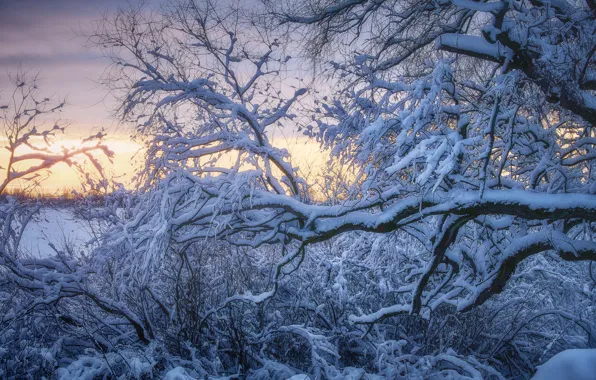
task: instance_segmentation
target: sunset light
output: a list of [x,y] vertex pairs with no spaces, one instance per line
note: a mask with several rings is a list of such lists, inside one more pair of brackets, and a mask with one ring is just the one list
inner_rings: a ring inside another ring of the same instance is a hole
[[[123,137],[118,140],[114,138],[105,141],[105,143],[114,154],[112,161],[105,157],[99,156],[98,158],[105,170],[108,177],[129,187],[133,185],[133,177],[138,170],[141,164],[143,155],[143,146],[135,141]],[[43,175],[47,178],[41,182],[39,188],[32,189],[34,193],[47,193],[51,194],[74,190],[81,192],[81,178],[79,173],[71,166],[65,163],[58,163]],[[65,149],[75,149],[81,145],[81,140],[73,139],[59,139],[46,147],[50,152],[60,154]],[[10,189],[21,189],[27,186],[27,182],[17,181],[8,187]],[[8,151],[0,151],[0,161],[7,161]],[[72,160],[79,164],[84,164],[84,157],[76,157]],[[33,152],[27,146],[18,152],[25,154]],[[94,144],[85,144],[91,146]]]
[[423,380],[596,380],[596,0],[0,0],[0,379],[93,380],[267,380]]

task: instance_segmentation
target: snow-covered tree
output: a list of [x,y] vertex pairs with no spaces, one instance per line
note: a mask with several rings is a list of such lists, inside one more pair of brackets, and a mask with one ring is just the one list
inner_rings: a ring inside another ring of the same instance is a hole
[[331,4],[317,1],[278,6],[274,12],[283,24],[297,25],[313,35],[309,45],[317,53],[348,39],[362,51],[349,50],[331,65],[344,85],[333,100],[325,103],[311,131],[347,161],[362,167],[363,184],[352,202],[346,202],[338,213],[309,214],[310,232],[320,239],[348,230],[383,232],[402,230],[420,241],[429,254],[428,261],[412,271],[411,300],[368,315],[354,317],[354,321],[369,323],[398,313],[420,313],[446,302],[465,312],[503,290],[520,262],[540,252],[556,252],[564,261],[594,260],[596,251],[592,238],[595,183],[594,178],[594,96],[593,87],[595,41],[592,32],[596,24],[592,3],[427,1],[420,2],[348,1]]
[[[158,9],[128,8],[100,23],[89,39],[114,60],[106,82],[121,99],[120,117],[134,124],[148,143],[140,190],[134,197],[86,211],[111,225],[92,254],[82,260],[5,263],[16,283],[32,292],[40,303],[58,306],[70,322],[69,335],[88,350],[61,351],[63,377],[86,374],[139,377],[144,373],[217,377],[235,374],[255,378],[288,378],[301,372],[324,379],[361,378],[373,374],[389,378],[528,378],[537,365],[563,349],[596,346],[595,277],[596,243],[593,237],[596,215],[592,81],[595,19],[592,2],[368,1],[267,2],[265,10],[255,4],[181,0]],[[333,152],[323,179],[313,181],[291,165],[291,156],[270,138],[277,128],[300,128]],[[308,85],[288,74],[304,62],[291,57],[288,50],[310,53],[326,86]]]
[[0,261],[0,308],[2,312],[0,319],[0,378],[41,377],[53,374],[65,352],[69,352],[74,347],[95,348],[94,342],[103,341],[113,335],[113,330],[93,327],[90,340],[86,338],[88,325],[84,318],[104,319],[104,315],[114,315],[116,320],[103,326],[114,324],[121,326],[127,314],[116,301],[102,297],[93,285],[92,271],[79,254],[53,245],[51,252],[42,252],[43,257],[35,257],[23,249],[25,230],[39,218],[39,212],[44,205],[41,201],[21,200],[9,195],[10,185],[16,183],[30,190],[38,186],[52,168],[61,163],[73,166],[84,175],[85,170],[81,162],[88,161],[103,179],[103,169],[98,155],[111,159],[113,154],[102,141],[103,133],[98,133],[80,141],[79,147],[60,147],[57,137],[67,126],[60,120],[59,112],[65,105],[65,100],[54,104],[51,98],[40,95],[39,79],[26,71],[20,71],[9,79],[13,87],[0,93],[0,139],[7,154],[0,162]]
[[[122,95],[122,117],[138,123],[140,133],[151,136],[145,172],[146,191],[130,219],[110,232],[98,256],[112,260],[104,269],[114,279],[113,298],[148,295],[172,322],[185,315],[191,323],[178,332],[205,335],[236,353],[224,361],[241,371],[254,359],[261,364],[277,355],[247,348],[257,341],[275,346],[265,335],[296,330],[289,315],[272,311],[290,304],[316,320],[309,332],[298,333],[311,344],[314,365],[309,370],[332,378],[338,358],[354,365],[374,348],[387,361],[372,371],[381,372],[404,365],[396,348],[434,347],[431,339],[449,339],[427,353],[433,362],[450,362],[472,377],[480,369],[496,376],[488,366],[460,356],[440,357],[454,347],[466,354],[492,355],[510,363],[509,373],[528,374],[552,347],[571,348],[579,343],[570,335],[555,337],[545,324],[584,333],[583,344],[594,345],[593,309],[587,307],[593,298],[591,266],[559,266],[562,261],[594,261],[596,246],[592,237],[596,204],[592,156],[596,137],[592,128],[593,12],[583,4],[504,2],[366,2],[273,4],[269,15],[292,30],[288,36],[244,22],[248,9],[186,0],[155,14],[140,10],[126,11],[104,24],[91,38],[114,58],[113,83]],[[293,62],[282,50],[302,31],[310,53],[332,52],[330,92],[316,100],[306,132],[318,138],[350,172],[350,178],[321,193],[334,194],[332,199],[311,198],[310,186],[290,164],[288,153],[273,146],[268,138],[277,124],[298,126],[304,118],[295,118],[291,111],[305,91],[282,75]],[[391,318],[411,318],[413,332],[418,321],[427,321],[428,342],[390,340]],[[204,291],[175,297],[159,290],[172,260],[179,267],[173,289],[188,281]],[[224,273],[202,247],[207,238],[224,244],[216,254],[234,264]],[[353,347],[339,354],[324,339],[334,339],[332,331],[344,331]],[[448,320],[465,318],[474,328],[464,333],[444,328]],[[197,279],[196,270],[226,283],[226,291],[217,291],[212,282]],[[553,339],[547,348],[536,350],[536,339]],[[260,325],[237,323],[252,313]],[[572,284],[568,298],[561,297],[562,284]],[[318,275],[327,277],[320,287],[303,288],[316,282]],[[488,325],[477,322],[486,312],[490,316]],[[195,307],[184,311],[179,305],[191,302]],[[477,347],[473,337],[485,334]],[[497,297],[510,285],[506,298]],[[483,304],[497,296],[489,308]]]
[[33,75],[28,71],[19,70],[15,75],[8,76],[13,87],[0,92],[0,127],[3,137],[2,143],[8,157],[0,162],[0,171],[2,175],[0,185],[0,194],[4,193],[10,184],[20,181],[21,185],[30,187],[39,185],[51,168],[60,163],[67,164],[82,169],[77,159],[85,159],[91,162],[98,173],[103,174],[102,166],[94,154],[98,152],[111,159],[114,155],[102,141],[104,134],[100,132],[81,141],[79,147],[61,147],[61,151],[54,149],[56,143],[55,138],[57,133],[64,133],[67,125],[60,120],[59,114],[66,104],[65,100],[54,103],[50,97],[45,97],[40,94],[38,75]]
[[123,13],[95,35],[97,44],[111,49],[121,78],[129,78],[122,109],[124,117],[137,119],[141,131],[155,135],[149,150],[147,176],[159,182],[133,223],[138,234],[125,234],[128,248],[136,251],[134,266],[145,283],[147,270],[170,243],[186,244],[216,235],[235,245],[256,247],[279,243],[285,253],[274,271],[271,289],[259,295],[242,295],[231,300],[262,302],[274,295],[280,279],[303,259],[308,246],[353,231],[381,233],[404,232],[419,241],[426,259],[410,270],[407,296],[401,302],[351,318],[356,323],[373,323],[390,315],[426,313],[446,303],[466,312],[503,290],[520,262],[540,252],[553,252],[566,261],[594,260],[596,245],[591,239],[596,205],[593,166],[594,133],[590,114],[592,94],[588,86],[593,67],[591,26],[595,17],[588,8],[547,4],[450,2],[418,2],[414,7],[391,2],[347,2],[328,6],[317,3],[280,12],[282,23],[315,24],[315,48],[336,38],[363,39],[362,48],[370,51],[332,64],[339,74],[337,98],[324,102],[310,130],[346,162],[360,169],[349,198],[334,206],[319,204],[308,197],[307,187],[288,163],[287,152],[273,147],[266,137],[274,125],[292,120],[291,107],[306,90],[273,90],[272,84],[289,59],[279,50],[280,39],[261,34],[260,41],[248,32],[240,33],[241,9],[227,10],[211,3],[181,2],[159,18],[139,12]]

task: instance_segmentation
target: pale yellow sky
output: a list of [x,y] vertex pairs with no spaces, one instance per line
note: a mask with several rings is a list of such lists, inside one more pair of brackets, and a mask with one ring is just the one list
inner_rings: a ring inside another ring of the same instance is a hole
[[[132,177],[136,171],[133,157],[139,150],[141,146],[127,139],[118,139],[113,138],[105,140],[105,144],[116,154],[112,164],[103,154],[96,154],[105,170],[107,176],[125,184],[129,184]],[[41,172],[44,176],[49,175],[41,184],[41,188],[34,190],[35,192],[50,193],[62,192],[65,189],[81,190],[80,177],[75,169],[64,163],[59,163],[52,168],[48,174],[48,171]],[[50,148],[53,152],[60,152],[61,147],[69,148],[74,147],[79,147],[81,139],[70,138],[58,139]],[[0,167],[5,167],[9,157],[9,152],[5,149],[0,149]],[[9,189],[20,189],[29,185],[24,181],[15,181],[9,185]],[[38,164],[42,161],[30,160],[16,167],[17,170],[22,170],[26,167]],[[17,155],[30,152],[29,148],[25,148],[18,151]],[[5,169],[0,169],[0,178],[5,178]],[[0,137],[0,146],[3,146],[6,140]],[[81,157],[77,162],[84,163],[85,160]],[[93,170],[90,165],[86,165],[91,173]]]
[[[127,187],[131,187],[133,178],[137,173],[142,164],[143,157],[142,146],[126,137],[111,137],[104,142],[114,152],[115,156],[111,164],[105,157],[100,159],[107,177],[123,184]],[[276,146],[287,149],[292,157],[291,162],[294,167],[299,167],[302,174],[314,176],[320,174],[321,168],[326,161],[328,156],[327,152],[321,150],[319,144],[312,140],[303,136],[292,136],[288,138],[273,138],[272,143]],[[44,193],[59,194],[66,190],[74,189],[78,191],[82,189],[79,175],[76,170],[63,163],[53,167],[47,178],[41,184],[41,188],[34,190]],[[54,145],[54,150],[59,150],[63,146],[67,147],[76,146],[80,140],[69,138],[57,141]],[[6,166],[5,163],[9,156],[5,149],[0,149],[0,166]],[[10,189],[19,189],[26,185],[22,182],[11,183]],[[93,168],[89,165],[85,166],[93,173]],[[0,177],[4,178],[4,171],[0,170]]]

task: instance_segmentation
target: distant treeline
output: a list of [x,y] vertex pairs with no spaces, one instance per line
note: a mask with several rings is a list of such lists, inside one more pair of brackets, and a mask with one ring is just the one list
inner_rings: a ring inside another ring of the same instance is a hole
[[98,203],[104,203],[107,194],[103,194],[95,192],[87,193],[76,191],[72,189],[63,189],[62,191],[50,192],[43,192],[38,190],[34,190],[13,188],[14,189],[9,189],[2,194],[0,194],[0,201],[4,200],[8,197],[16,198],[19,202],[36,201],[40,201],[44,203],[50,203],[54,205],[73,205],[84,199],[85,202]]

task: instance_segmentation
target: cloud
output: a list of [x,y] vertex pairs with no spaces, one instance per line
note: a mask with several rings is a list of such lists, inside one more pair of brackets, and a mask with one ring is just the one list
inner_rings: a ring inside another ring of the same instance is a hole
[[[76,59],[77,55],[84,56],[90,54],[84,47],[84,38],[80,37],[80,32],[83,26],[88,26],[95,20],[99,19],[101,12],[93,3],[85,0],[74,2],[70,0],[52,0],[40,1],[26,0],[22,1],[6,0],[0,6],[0,43],[3,47],[0,51],[0,64],[4,66],[14,65],[14,62],[25,61],[29,62],[38,59],[40,64],[45,60],[51,61]],[[85,8],[74,4],[87,4]]]
[[[112,140],[125,133],[109,127],[117,124],[110,116],[110,110],[114,109],[116,102],[97,82],[110,63],[108,59],[101,57],[99,52],[84,48],[86,39],[80,36],[80,32],[102,18],[103,14],[111,12],[119,6],[126,6],[126,2],[121,0],[0,0],[0,102],[6,98],[6,93],[12,90],[9,84],[7,73],[14,73],[21,65],[23,69],[33,68],[32,72],[41,72],[40,92],[45,96],[52,96],[57,100],[67,96],[67,105],[57,117],[69,121],[68,136],[59,136],[58,140],[63,143],[70,138],[84,138],[100,127],[108,127],[109,144],[117,153],[116,163],[112,169],[118,175],[135,172],[137,168],[132,166],[133,155],[140,147],[128,139]],[[66,165],[56,167],[50,179],[44,185],[45,190],[78,186],[78,178]],[[128,181],[129,175],[123,177],[122,181]],[[3,158],[0,150],[0,163]]]
[[60,117],[70,120],[76,125],[111,125],[109,109],[113,108],[113,102],[104,89],[97,86],[97,81],[109,62],[97,52],[84,48],[85,39],[80,32],[102,18],[102,14],[115,9],[122,1],[111,0],[98,2],[90,0],[0,0],[0,78],[0,97],[8,82],[7,73],[14,73],[20,67],[27,69],[34,68],[33,72],[40,71],[43,79],[40,86],[44,94],[55,94],[56,99],[67,96],[70,104]]

